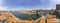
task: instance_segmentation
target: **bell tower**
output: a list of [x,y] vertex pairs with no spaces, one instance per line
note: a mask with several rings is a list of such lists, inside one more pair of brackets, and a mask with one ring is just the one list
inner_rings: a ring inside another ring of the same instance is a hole
[[56,17],[60,19],[60,4],[57,4],[56,7],[56,12],[55,10]]
[[56,10],[60,10],[60,4],[57,4],[56,6]]

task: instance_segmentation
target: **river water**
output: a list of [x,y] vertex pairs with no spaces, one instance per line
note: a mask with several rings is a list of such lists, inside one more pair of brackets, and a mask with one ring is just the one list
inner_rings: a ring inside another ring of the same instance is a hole
[[29,15],[27,14],[23,14],[18,11],[13,11],[15,12],[11,12],[14,16],[20,19],[25,20],[26,20],[31,17],[34,21],[35,20],[39,18],[36,14]]

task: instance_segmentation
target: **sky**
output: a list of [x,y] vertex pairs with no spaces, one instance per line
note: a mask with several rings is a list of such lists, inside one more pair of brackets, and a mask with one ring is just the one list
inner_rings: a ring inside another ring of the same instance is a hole
[[0,10],[26,10],[39,9],[55,9],[56,8],[56,4],[60,4],[60,0],[0,0]]

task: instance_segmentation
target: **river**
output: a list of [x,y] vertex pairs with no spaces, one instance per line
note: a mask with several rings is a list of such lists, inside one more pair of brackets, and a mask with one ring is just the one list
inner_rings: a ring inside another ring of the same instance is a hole
[[31,17],[34,21],[35,20],[39,18],[36,14],[29,15],[27,14],[23,14],[18,11],[12,11],[14,12],[10,12],[16,17],[20,19],[25,20],[26,20]]

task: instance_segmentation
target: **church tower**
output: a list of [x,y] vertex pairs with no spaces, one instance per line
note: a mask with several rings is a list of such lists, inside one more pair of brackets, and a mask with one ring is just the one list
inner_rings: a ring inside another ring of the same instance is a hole
[[53,13],[57,16],[56,17],[60,19],[60,4],[57,4],[56,7],[56,11]]
[[56,10],[60,10],[60,4],[57,4],[56,6]]

